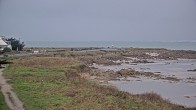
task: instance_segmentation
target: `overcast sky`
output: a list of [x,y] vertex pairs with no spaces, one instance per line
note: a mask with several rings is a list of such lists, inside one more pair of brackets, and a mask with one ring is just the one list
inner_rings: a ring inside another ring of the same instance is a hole
[[191,40],[196,40],[196,0],[0,0],[0,34],[7,36],[14,36],[21,39],[25,41],[95,41],[168,41]]

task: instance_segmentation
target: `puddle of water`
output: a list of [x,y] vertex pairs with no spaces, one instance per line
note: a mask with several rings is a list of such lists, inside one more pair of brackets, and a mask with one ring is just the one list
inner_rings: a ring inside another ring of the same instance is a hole
[[[119,89],[123,91],[124,91],[135,94],[140,94],[148,92],[153,92],[158,94],[165,99],[167,99],[173,103],[174,103],[188,107],[196,107],[196,86],[195,84],[181,83],[174,83],[164,82],[153,80],[144,80],[140,81],[108,81]],[[187,98],[188,97],[190,98]]]

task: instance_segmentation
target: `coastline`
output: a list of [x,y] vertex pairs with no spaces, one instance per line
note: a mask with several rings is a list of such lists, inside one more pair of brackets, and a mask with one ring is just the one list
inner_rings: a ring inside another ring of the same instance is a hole
[[120,48],[131,48],[129,47],[136,48],[164,48],[174,50],[196,50],[196,41],[167,41],[163,42],[157,41],[145,41],[147,42],[141,41],[82,41],[78,42],[70,41],[26,41],[26,47],[30,48],[33,47],[40,47],[38,48],[44,47],[48,47],[53,48],[51,47],[58,48],[65,48],[63,47],[72,48],[79,48],[81,47],[86,48],[90,47],[101,48],[113,47]]
[[[143,73],[131,70],[119,71],[115,72],[111,70],[106,69],[106,71],[100,71],[98,67],[94,67],[93,64],[101,65],[104,67],[111,66],[115,66],[117,67],[122,64],[140,66],[140,64],[148,65],[149,64],[156,64],[154,60],[148,60],[151,59],[162,59],[166,61],[169,60],[175,61],[179,58],[188,59],[196,59],[196,51],[176,50],[161,49],[143,48],[118,48],[114,50],[109,48],[104,48],[104,50],[99,48],[26,48],[25,50],[32,55],[28,57],[22,56],[17,59],[14,64],[11,64],[12,72],[16,65],[17,69],[21,69],[19,72],[18,77],[22,78],[26,83],[26,78],[33,82],[28,82],[33,84],[34,80],[39,82],[43,79],[34,79],[34,73],[31,73],[31,71],[36,71],[38,76],[42,70],[49,69],[45,71],[54,71],[55,68],[58,71],[64,71],[65,76],[65,80],[67,80],[76,83],[74,79],[82,83],[80,78],[95,82],[102,85],[108,84],[108,82],[115,81],[139,82],[143,82],[142,79],[138,80],[137,77],[157,78],[162,81],[163,77],[158,76],[154,73]],[[9,69],[8,69],[5,75],[7,74],[7,78],[12,78],[12,74],[16,75],[18,74],[11,73]],[[71,94],[74,98],[80,92],[76,92],[72,91],[65,93],[70,97],[70,92],[75,94],[75,95]],[[58,76],[51,74],[52,77],[48,78],[56,82],[57,79],[52,79]],[[179,81],[171,77],[163,80],[174,81]],[[23,100],[28,100],[23,96],[19,95]],[[136,78],[135,81],[128,77]],[[138,58],[136,59],[130,60],[130,58]],[[50,77],[46,75],[42,78]],[[38,51],[38,53],[33,53],[34,51]],[[29,73],[29,75],[25,75],[24,73]],[[181,107],[178,109],[187,109]],[[38,82],[37,86],[41,86]],[[171,105],[175,108],[176,105]],[[62,83],[58,82],[61,84],[66,84],[62,82]],[[143,95],[136,95],[139,97]],[[155,97],[157,95],[153,95],[151,96]],[[159,71],[156,72],[160,75]],[[17,88],[14,89],[18,92]],[[28,68],[32,68],[29,71]],[[171,107],[169,103],[168,107]],[[157,98],[161,101],[162,99]],[[136,96],[131,94],[131,96]],[[23,93],[24,91],[20,91]],[[20,83],[23,84],[23,82]],[[29,93],[24,93],[27,94]],[[150,99],[145,99],[148,100]]]

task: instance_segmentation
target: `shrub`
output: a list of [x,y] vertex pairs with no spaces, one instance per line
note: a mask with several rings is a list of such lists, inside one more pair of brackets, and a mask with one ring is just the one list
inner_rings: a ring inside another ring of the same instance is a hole
[[3,51],[3,53],[11,52],[11,49],[7,47],[5,47]]

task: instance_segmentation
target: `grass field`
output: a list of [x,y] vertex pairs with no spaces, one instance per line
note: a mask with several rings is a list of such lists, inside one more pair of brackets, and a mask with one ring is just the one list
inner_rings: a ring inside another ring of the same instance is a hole
[[69,57],[63,56],[65,57],[26,57],[14,59],[12,64],[9,65],[4,71],[4,76],[9,79],[9,83],[12,84],[13,89],[22,101],[26,110],[185,110],[185,108],[170,103],[164,100],[158,95],[151,93],[140,95],[132,95],[128,93],[119,91],[117,89],[107,86],[103,86],[96,83],[97,82],[90,81],[80,77],[79,73],[81,74],[89,72],[85,65],[74,57]]

